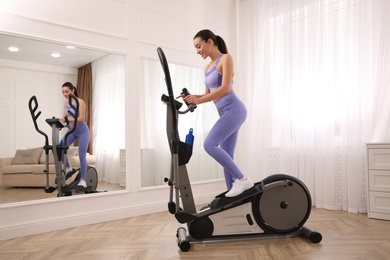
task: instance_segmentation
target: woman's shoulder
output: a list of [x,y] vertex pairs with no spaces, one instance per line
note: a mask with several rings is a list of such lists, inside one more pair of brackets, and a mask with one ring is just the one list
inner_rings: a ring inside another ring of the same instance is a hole
[[228,66],[233,66],[233,59],[231,55],[231,54],[226,53],[228,54],[223,54],[220,60],[219,65],[219,66],[223,67]]
[[81,103],[85,103],[83,99],[79,98],[77,98],[80,104]]
[[224,54],[221,56],[221,61],[223,60],[227,61],[225,60],[233,60],[232,55],[228,53]]

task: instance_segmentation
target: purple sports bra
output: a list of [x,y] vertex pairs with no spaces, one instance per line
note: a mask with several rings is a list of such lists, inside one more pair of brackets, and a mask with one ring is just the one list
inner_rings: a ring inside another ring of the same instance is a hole
[[[219,61],[223,54],[221,53],[218,57],[213,67],[210,71],[206,71],[205,76],[205,84],[208,89],[212,92],[214,91],[222,85],[222,73],[217,70],[217,66],[219,62]],[[230,86],[230,90],[234,89],[233,88],[233,78]]]
[[69,103],[67,103],[66,106],[66,114],[68,118],[73,119],[74,119],[72,115],[70,115],[68,111],[70,110],[71,111],[75,114],[75,110],[74,109],[70,107]]

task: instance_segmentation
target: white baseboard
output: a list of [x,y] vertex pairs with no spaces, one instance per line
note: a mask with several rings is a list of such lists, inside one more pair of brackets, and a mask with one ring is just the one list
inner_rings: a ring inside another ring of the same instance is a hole
[[[167,201],[158,201],[160,202],[140,205],[130,205],[126,208],[96,212],[87,214],[85,212],[79,215],[68,216],[61,218],[47,218],[44,220],[33,221],[20,224],[15,224],[11,226],[0,227],[0,240],[4,240],[49,232],[61,230],[110,221],[132,217],[160,212],[168,211],[167,205]],[[214,196],[209,194],[194,198],[198,205],[209,203]],[[50,208],[46,211],[50,214]]]

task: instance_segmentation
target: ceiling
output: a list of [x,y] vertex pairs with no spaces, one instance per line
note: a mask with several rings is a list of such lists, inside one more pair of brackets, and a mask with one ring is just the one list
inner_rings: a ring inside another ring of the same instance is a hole
[[[99,51],[90,50],[79,48],[69,49],[66,45],[51,43],[8,35],[0,34],[0,58],[5,59],[36,63],[55,66],[78,68],[109,54]],[[12,46],[19,47],[19,52],[12,52],[7,49]],[[52,53],[57,53],[61,54],[61,57],[57,58],[50,57]]]

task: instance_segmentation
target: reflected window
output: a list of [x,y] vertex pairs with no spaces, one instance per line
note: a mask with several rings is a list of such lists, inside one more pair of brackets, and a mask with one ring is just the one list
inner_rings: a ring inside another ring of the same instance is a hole
[[[161,101],[161,94],[167,94],[167,90],[164,78],[164,74],[160,62],[146,59],[142,60],[143,78],[144,85],[141,89],[141,160],[142,164],[141,177],[143,187],[147,186],[162,185],[164,177],[169,177],[170,169],[170,154],[166,131],[166,119],[167,107]],[[187,165],[189,176],[191,181],[198,181],[223,178],[223,168],[203,150],[203,142],[209,131],[218,118],[218,114],[213,103],[209,102],[198,106],[194,113],[188,113],[179,117],[179,132],[181,140],[183,141],[190,128],[193,128],[195,138],[193,154],[190,161]],[[202,69],[173,64],[169,64],[170,71],[174,95],[179,96],[183,88],[187,88],[190,93],[199,94],[204,93],[205,89],[204,80],[204,73]]]

